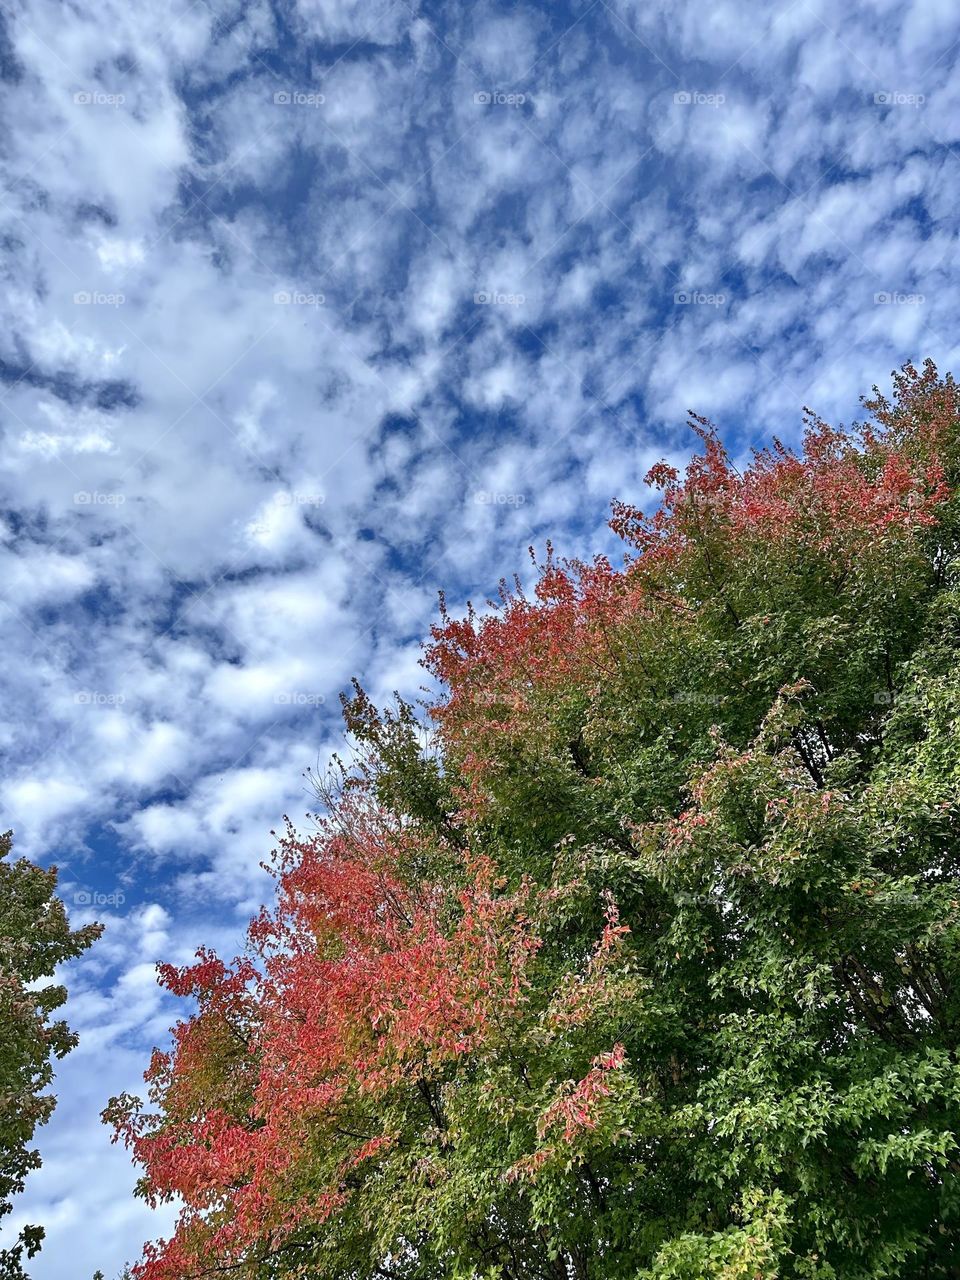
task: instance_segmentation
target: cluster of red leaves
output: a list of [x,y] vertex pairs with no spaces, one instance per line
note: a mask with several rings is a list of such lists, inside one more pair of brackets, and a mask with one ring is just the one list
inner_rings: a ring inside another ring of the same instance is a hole
[[927,360],[921,372],[910,364],[894,376],[895,394],[892,404],[878,392],[864,403],[874,420],[848,428],[831,426],[808,409],[801,451],[795,454],[776,439],[771,447],[754,453],[751,465],[740,474],[707,419],[691,414],[691,427],[702,443],[702,452],[692,460],[682,481],[677,470],[662,462],[649,471],[647,481],[663,491],[662,504],[651,517],[629,504],[615,503],[611,527],[645,557],[649,567],[658,560],[671,561],[702,542],[709,533],[721,531],[730,545],[739,547],[754,539],[850,558],[878,542],[890,531],[912,532],[935,521],[935,508],[949,496],[941,458],[957,427],[958,391],[951,378],[941,379],[933,363]]
[[429,885],[409,886],[392,871],[418,838],[412,831],[392,832],[393,849],[373,822],[364,831],[354,816],[353,831],[302,842],[289,831],[280,844],[279,907],[253,921],[249,937],[259,963],[241,959],[229,968],[205,952],[185,970],[164,966],[160,980],[171,991],[198,999],[198,1014],[176,1029],[173,1054],[156,1054],[149,1075],[153,1100],[162,1106],[162,1124],[130,1103],[110,1116],[147,1174],[148,1192],[154,1200],[176,1194],[185,1204],[174,1239],[148,1251],[137,1273],[141,1280],[175,1280],[203,1257],[240,1262],[255,1249],[276,1248],[298,1227],[320,1224],[346,1201],[346,1173],[390,1148],[394,1135],[381,1133],[347,1145],[329,1183],[319,1195],[300,1190],[297,1166],[349,1099],[382,1096],[436,1073],[444,1063],[482,1049],[516,1013],[526,994],[526,969],[540,944],[529,915],[535,894],[528,884],[509,894],[485,859],[470,862],[463,889],[454,894]]
[[[567,1081],[557,1097],[538,1119],[537,1132],[541,1142],[536,1150],[515,1162],[506,1173],[506,1180],[511,1183],[523,1178],[533,1178],[539,1170],[560,1152],[566,1153],[578,1138],[597,1129],[601,1125],[603,1102],[614,1093],[611,1073],[622,1069],[627,1063],[625,1046],[618,1042],[608,1051],[594,1056],[587,1074],[580,1081]],[[554,1142],[542,1141],[553,1136]]]
[[308,1104],[318,1076],[367,1091],[383,1090],[450,1057],[475,1051],[491,1033],[498,1015],[508,1015],[523,998],[525,965],[539,945],[527,915],[532,891],[526,886],[505,895],[490,863],[480,859],[471,864],[469,887],[457,893],[455,902],[431,887],[408,888],[381,869],[358,864],[356,850],[337,837],[326,844],[297,844],[299,864],[282,882],[279,912],[256,922],[253,934],[260,946],[273,952],[266,961],[268,988],[259,1004],[281,1075],[275,1083],[289,1101],[292,1090],[304,1089],[303,1102]]
[[[512,590],[501,584],[500,612],[479,617],[471,606],[463,620],[448,615],[441,597],[441,623],[432,628],[432,641],[425,658],[426,665],[448,690],[447,700],[432,712],[467,775],[479,782],[490,759],[485,747],[491,740],[506,741],[518,731],[529,732],[532,708],[546,696],[586,677],[598,684],[611,673],[604,638],[622,618],[642,607],[642,601],[630,597],[630,582],[601,556],[591,564],[557,562],[548,543],[546,563],[541,568],[532,599],[528,598],[518,580]],[[470,812],[477,797],[464,796],[464,809]]]
[[626,1058],[624,1046],[618,1042],[612,1050],[594,1057],[587,1075],[569,1087],[545,1112],[541,1118],[538,1128],[541,1137],[556,1127],[561,1128],[564,1141],[570,1143],[584,1130],[594,1129],[598,1126],[597,1105],[600,1100],[611,1095],[612,1088],[608,1078],[610,1072],[621,1069],[625,1064]]
[[886,437],[867,431],[861,434],[830,426],[811,414],[799,456],[777,441],[769,448],[756,452],[748,470],[738,473],[711,426],[703,419],[693,418],[693,425],[703,444],[703,451],[688,467],[683,481],[675,469],[659,463],[646,479],[663,490],[662,505],[651,518],[629,504],[616,503],[611,526],[645,557],[648,569],[655,561],[673,561],[718,531],[734,546],[752,539],[849,558],[855,548],[871,545],[893,528],[908,533],[933,522],[935,509],[949,494],[935,450],[926,458],[911,458]]

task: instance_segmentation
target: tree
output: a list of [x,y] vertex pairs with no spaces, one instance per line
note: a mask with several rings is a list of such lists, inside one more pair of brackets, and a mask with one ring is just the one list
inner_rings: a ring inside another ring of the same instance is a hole
[[[22,1191],[28,1171],[40,1167],[40,1154],[30,1146],[37,1126],[46,1122],[55,1107],[56,1099],[47,1090],[54,1076],[53,1060],[63,1058],[78,1041],[63,1020],[52,1020],[51,1015],[65,1002],[67,994],[63,985],[44,983],[60,965],[82,953],[101,934],[102,926],[93,924],[71,931],[63,903],[55,894],[57,869],[43,869],[25,859],[9,862],[13,833],[0,834],[0,1218],[12,1212],[12,1198]],[[11,1280],[23,1276],[22,1262],[38,1253],[44,1234],[41,1226],[26,1226],[12,1246],[0,1251],[0,1277]]]
[[106,1114],[143,1168],[142,1195],[184,1202],[175,1237],[148,1247],[136,1273],[143,1280],[180,1280],[230,1269],[246,1277],[555,1280],[701,1280],[705,1277],[931,1280],[954,1275],[960,1216],[960,535],[960,415],[955,384],[929,364],[896,374],[892,401],[875,391],[862,424],[834,429],[811,415],[799,455],[776,444],[738,473],[709,423],[693,419],[703,447],[683,477],[661,464],[650,473],[663,498],[655,515],[616,503],[612,523],[631,548],[623,564],[561,562],[549,547],[533,596],[503,586],[498,608],[456,619],[443,611],[424,660],[443,685],[425,747],[412,707],[380,713],[358,688],[344,706],[360,759],[330,786],[320,835],[303,840],[288,825],[276,850],[277,903],[251,924],[248,951],[231,965],[204,951],[187,969],[161,968],[161,982],[198,1005],[149,1068],[150,1102],[114,1098]]

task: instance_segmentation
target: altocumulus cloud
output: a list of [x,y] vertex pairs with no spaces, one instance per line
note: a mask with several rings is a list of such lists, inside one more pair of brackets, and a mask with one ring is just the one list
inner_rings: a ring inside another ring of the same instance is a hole
[[927,355],[954,369],[960,110],[956,16],[948,3],[859,4],[605,0],[548,6],[324,0],[71,7],[23,0],[3,7],[0,70],[5,113],[0,417],[3,447],[0,606],[4,660],[2,805],[22,852],[59,863],[76,918],[105,918],[107,937],[72,970],[71,1014],[83,1043],[59,1074],[60,1111],[43,1135],[44,1162],[17,1217],[48,1224],[39,1280],[114,1272],[165,1226],[130,1198],[133,1173],[96,1121],[107,1094],[137,1087],[146,1053],[173,1017],[152,977],[156,959],[187,959],[200,939],[230,948],[268,888],[257,868],[280,814],[308,808],[301,773],[337,745],[337,694],[357,672],[376,698],[419,687],[417,639],[430,622],[437,588],[481,599],[548,534],[573,555],[606,548],[605,507],[613,494],[637,499],[650,462],[687,452],[686,407],[714,416],[741,449],[797,428],[800,405],[850,418],[859,392],[905,358]]

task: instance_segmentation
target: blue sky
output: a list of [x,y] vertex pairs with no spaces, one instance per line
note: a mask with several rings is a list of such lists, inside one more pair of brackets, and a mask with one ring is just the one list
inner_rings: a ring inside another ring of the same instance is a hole
[[21,852],[58,865],[75,920],[105,919],[105,939],[70,971],[70,1016],[83,1040],[58,1075],[59,1111],[40,1137],[45,1162],[15,1218],[48,1225],[37,1280],[112,1275],[166,1224],[130,1197],[135,1174],[97,1121],[108,1095],[137,1087],[151,1045],[164,1040],[175,1011],[154,984],[157,959],[186,960],[201,941],[231,951],[268,888],[258,865],[284,812],[300,820],[311,804],[303,773],[339,747],[338,695],[355,673],[378,701],[423,684],[418,651],[443,587],[453,608],[484,599],[549,536],[569,555],[613,549],[604,521],[612,497],[649,501],[641,479],[654,460],[688,453],[687,407],[716,419],[735,451],[798,432],[802,405],[849,421],[860,395],[906,359],[928,356],[957,371],[957,227],[960,204],[960,23],[951,0],[886,3],[612,0],[542,6],[358,0],[69,4],[4,0],[2,21],[4,322],[0,331],[0,622],[3,650],[0,804]]

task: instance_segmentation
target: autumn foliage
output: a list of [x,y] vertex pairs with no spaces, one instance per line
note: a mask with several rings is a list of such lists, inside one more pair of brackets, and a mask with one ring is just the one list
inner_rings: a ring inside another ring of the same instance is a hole
[[875,391],[863,423],[838,429],[810,414],[800,452],[775,444],[739,472],[709,423],[693,418],[701,449],[683,475],[661,463],[648,477],[662,494],[654,514],[617,502],[611,524],[627,545],[623,564],[562,562],[549,547],[532,593],[503,585],[499,606],[458,617],[443,610],[424,657],[443,689],[422,723],[408,703],[380,712],[358,686],[344,704],[356,758],[327,786],[320,834],[304,839],[288,826],[277,843],[277,902],[250,925],[248,951],[231,965],[204,951],[188,969],[161,968],[162,983],[197,1006],[149,1066],[149,1102],[115,1098],[106,1114],[144,1172],[142,1194],[183,1205],[174,1238],[148,1247],[136,1274],[147,1280],[230,1273],[250,1277],[501,1277],[508,1280],[950,1277],[960,1219],[960,809],[960,584],[957,577],[960,416],[956,385],[929,364],[896,374],[892,400]]

